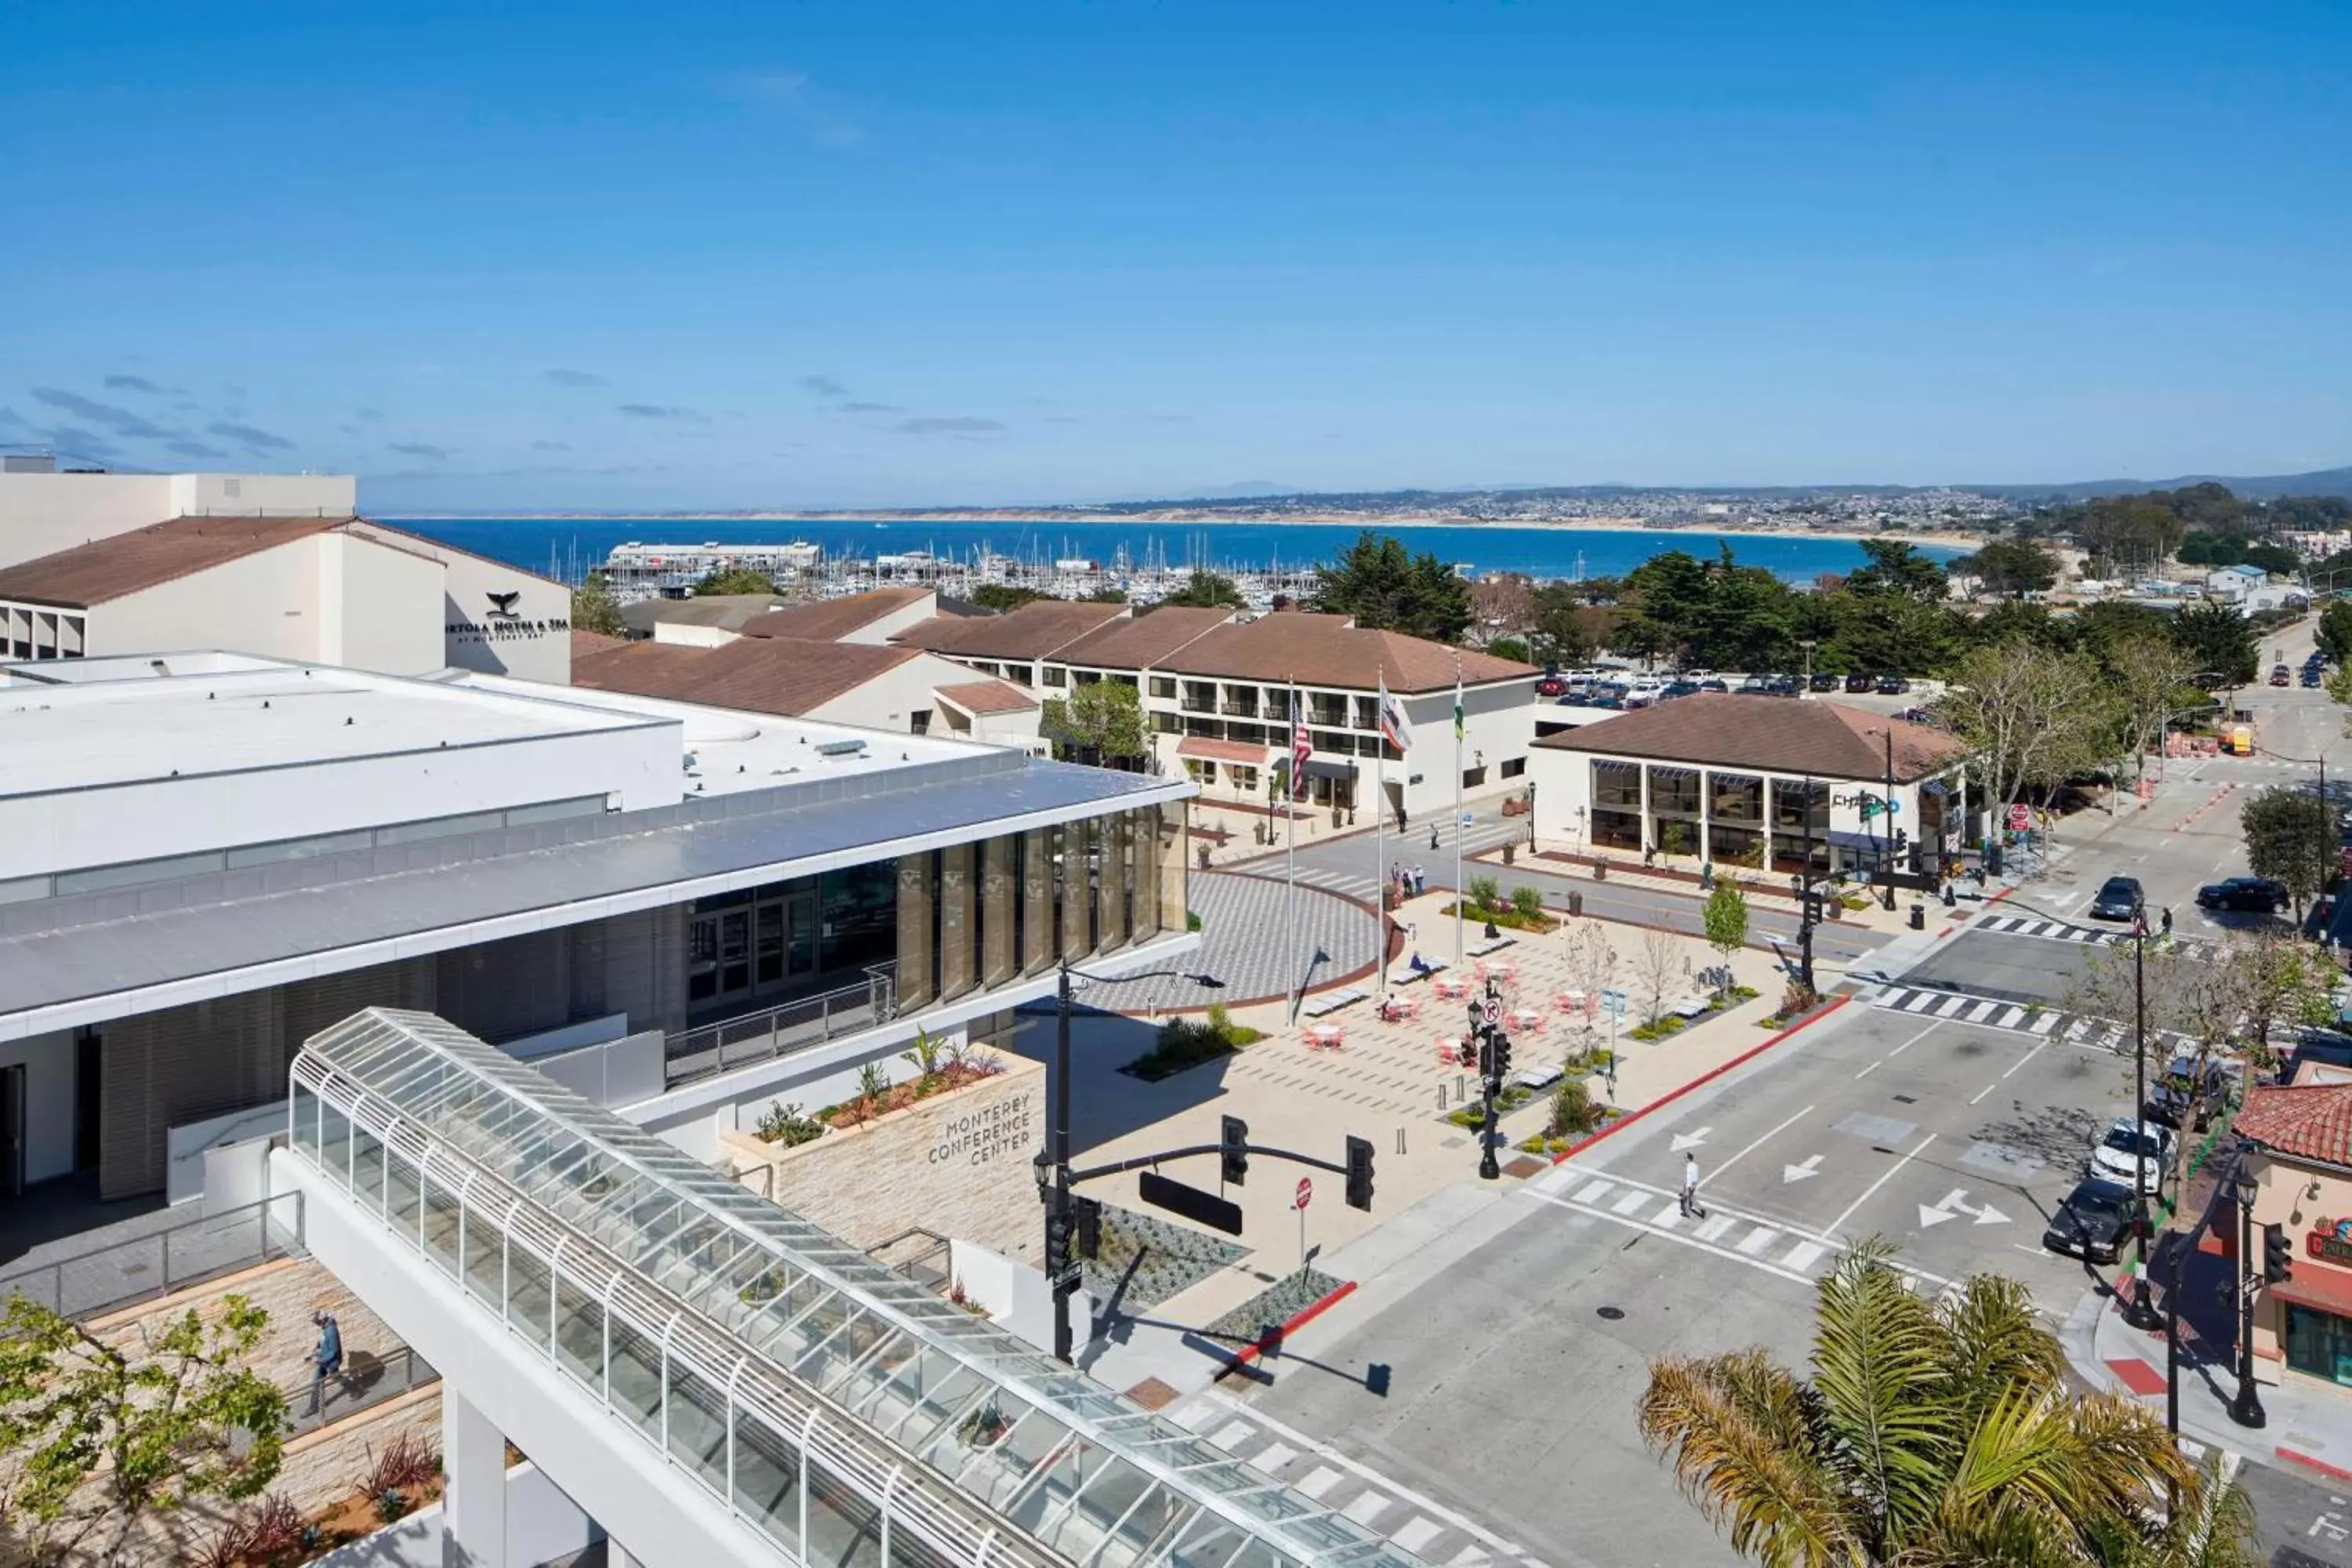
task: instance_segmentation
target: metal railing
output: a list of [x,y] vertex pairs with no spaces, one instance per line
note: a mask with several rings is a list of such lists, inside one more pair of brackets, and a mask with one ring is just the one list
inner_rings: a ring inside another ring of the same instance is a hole
[[811,1049],[838,1037],[884,1025],[897,1016],[896,960],[865,969],[866,981],[669,1035],[664,1045],[665,1081],[672,1089],[747,1065]]
[[439,1382],[441,1373],[409,1345],[403,1344],[384,1354],[347,1348],[341,1371],[326,1378],[320,1387],[320,1407],[315,1411],[310,1408],[312,1380],[309,1374],[279,1384],[287,1406],[289,1435],[298,1436],[353,1416],[415,1389]]
[[0,1300],[19,1293],[68,1320],[87,1319],[280,1257],[303,1255],[303,1196],[298,1190],[190,1220],[0,1277]]

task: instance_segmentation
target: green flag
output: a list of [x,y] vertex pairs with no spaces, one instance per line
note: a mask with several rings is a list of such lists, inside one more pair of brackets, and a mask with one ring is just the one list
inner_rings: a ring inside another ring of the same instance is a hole
[[1453,714],[1454,732],[1457,743],[1465,738],[1465,721],[1462,682],[1458,671]]

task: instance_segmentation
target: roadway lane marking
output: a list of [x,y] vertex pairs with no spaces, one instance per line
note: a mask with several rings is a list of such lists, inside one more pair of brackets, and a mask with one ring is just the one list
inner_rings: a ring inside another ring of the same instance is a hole
[[1391,1539],[1405,1552],[1417,1553],[1442,1532],[1443,1526],[1424,1517],[1416,1516],[1391,1534]]
[[1827,1250],[1816,1242],[1800,1241],[1781,1260],[1784,1266],[1801,1271],[1808,1270]]
[[1294,1489],[1312,1500],[1318,1500],[1342,1479],[1341,1474],[1326,1465],[1318,1465],[1312,1472],[1297,1483]]
[[2001,1074],[2002,1080],[2014,1074],[2026,1065],[2048,1045],[2048,1039],[2045,1036],[2022,1058]]
[[1808,1105],[1739,1150],[1728,1156],[1717,1166],[1713,1174],[1717,1177],[1748,1153],[1816,1109],[1815,1105]]
[[[1220,1390],[1212,1389],[1194,1396],[1237,1414],[1244,1412],[1286,1440],[1325,1462],[1295,1489],[1316,1500],[1340,1479],[1336,1465],[1408,1501],[1416,1510],[1451,1526],[1483,1545],[1488,1552],[1536,1568],[1547,1568],[1542,1560],[1456,1511],[1349,1458],[1341,1451],[1277,1420],[1254,1405],[1246,1406]],[[1308,1484],[1328,1474],[1329,1478],[1310,1490]]]
[[1344,1516],[1368,1529],[1371,1528],[1374,1521],[1395,1506],[1394,1500],[1376,1491],[1366,1490],[1339,1510]]
[[1231,1453],[1255,1435],[1255,1430],[1244,1422],[1234,1421],[1209,1436],[1209,1442]]
[[1637,1190],[1626,1192],[1611,1207],[1612,1212],[1620,1215],[1628,1215],[1648,1204],[1654,1195]]
[[1912,1151],[1899,1160],[1875,1181],[1825,1228],[1832,1234],[1840,1232],[1847,1220],[1882,1187],[1936,1140],[1937,1134],[1931,1132]]
[[1781,1234],[1777,1228],[1759,1226],[1737,1245],[1737,1251],[1751,1257],[1759,1256],[1774,1241],[1780,1238]]
[[1276,1443],[1258,1452],[1249,1461],[1256,1468],[1269,1474],[1275,1473],[1298,1457],[1297,1450],[1285,1444]]
[[1729,1215],[1717,1215],[1706,1220],[1695,1234],[1694,1239],[1699,1242],[1711,1242],[1727,1232],[1738,1221],[1737,1217]]
[[[1717,1215],[1689,1235],[1660,1228],[1637,1218],[1613,1215],[1605,1210],[1582,1208],[1564,1199],[1525,1188],[1527,1197],[1596,1220],[1614,1224],[1801,1284],[1813,1285],[1815,1277],[1790,1267],[1787,1262],[1760,1256],[1761,1248],[1790,1234],[1779,1225],[1730,1215]],[[1742,1223],[1752,1226],[1752,1233],[1738,1248],[1717,1244],[1711,1238]],[[1939,1288],[1950,1284],[1947,1279],[1903,1264],[1900,1268],[1906,1279],[1929,1280]],[[1760,1238],[1756,1253],[1747,1250],[1747,1242]],[[1827,1256],[1832,1247],[1822,1244],[1822,1256]]]
[[1930,1024],[1884,1057],[1855,1074],[1857,1079],[1866,1076],[1878,1067],[1902,1054],[1934,1032],[1937,1025]]
[[1598,1179],[1588,1184],[1574,1194],[1577,1201],[1583,1203],[1595,1202],[1612,1189],[1614,1184],[1605,1179]]
[[1973,1107],[1992,1093],[1999,1084],[1999,1079],[1993,1083],[1988,1085],[1967,1102]]

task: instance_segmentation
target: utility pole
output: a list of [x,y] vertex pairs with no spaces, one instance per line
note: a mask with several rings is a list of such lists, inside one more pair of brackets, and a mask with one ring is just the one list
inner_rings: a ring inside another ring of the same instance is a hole
[[2151,1331],[2164,1325],[2150,1298],[2147,1265],[2147,1247],[2150,1226],[2147,1187],[2146,1119],[2146,1054],[2145,956],[2147,936],[2145,904],[2135,911],[2132,930],[2135,973],[2134,1225],[2137,1290],[2123,1312],[2126,1321],[2137,1330]]
[[1884,812],[1886,847],[1885,871],[1884,908],[1891,912],[1897,907],[1895,887],[1895,811],[1892,719],[1884,732],[1885,755]]

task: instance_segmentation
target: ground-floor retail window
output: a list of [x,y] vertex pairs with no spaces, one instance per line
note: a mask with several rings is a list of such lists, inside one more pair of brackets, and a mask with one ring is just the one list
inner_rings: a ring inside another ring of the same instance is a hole
[[1527,770],[1527,759],[1523,757],[1507,759],[1501,763],[1499,772],[1501,778],[1510,779],[1523,776]]
[[2285,1304],[2285,1351],[2287,1364],[2296,1371],[2352,1387],[2352,1321],[2292,1302]]
[[1591,837],[1595,845],[1636,849],[1643,847],[1643,822],[1639,814],[1595,808],[1591,815]]

